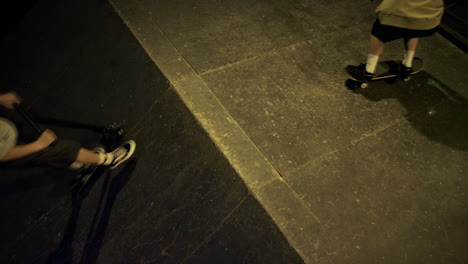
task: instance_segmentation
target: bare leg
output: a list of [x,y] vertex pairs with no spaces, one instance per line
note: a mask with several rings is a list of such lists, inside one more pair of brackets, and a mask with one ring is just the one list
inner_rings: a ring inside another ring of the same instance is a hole
[[406,51],[403,62],[401,63],[407,67],[412,67],[412,64],[415,53],[417,47],[419,42],[419,38],[411,38],[405,40],[405,47]]
[[372,35],[371,36],[370,41],[369,52],[367,53],[380,57],[383,52],[385,43],[380,40],[376,37]]
[[408,51],[416,51],[419,41],[419,38],[413,38],[405,40],[405,49]]
[[78,154],[76,161],[84,164],[91,164],[95,165],[99,164],[100,160],[100,157],[98,153],[82,148],[81,148]]

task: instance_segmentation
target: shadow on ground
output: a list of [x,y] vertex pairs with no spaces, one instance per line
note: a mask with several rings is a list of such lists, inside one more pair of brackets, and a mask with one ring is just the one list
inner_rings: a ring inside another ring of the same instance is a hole
[[[96,263],[103,243],[107,228],[111,215],[113,206],[118,195],[130,179],[137,163],[136,159],[131,159],[116,176],[112,176],[110,172],[102,169],[95,172],[92,179],[82,188],[75,189],[72,193],[72,211],[70,215],[62,241],[58,247],[49,257],[47,263]],[[75,241],[75,235],[78,228],[78,221],[83,200],[100,177],[105,177],[105,181],[102,187],[98,205],[96,211],[92,220],[91,229],[88,234],[82,254],[74,254],[73,249],[73,244]],[[74,261],[75,255],[79,255],[79,261]]]
[[406,108],[407,112],[405,116],[414,128],[429,139],[440,143],[457,150],[468,151],[468,100],[427,72],[424,71],[419,74],[415,75],[410,81],[406,82],[394,79],[390,79],[371,83],[368,89],[356,89],[351,83],[347,82],[348,88],[372,101],[378,101],[392,99],[396,99]]
[[38,167],[23,169],[0,167],[0,169],[2,176],[0,180],[0,191],[1,195],[0,197],[5,198],[9,196],[22,193],[32,189],[36,189],[46,185],[53,186],[53,190],[48,193],[51,195],[56,196],[65,196],[65,190],[68,189],[72,182],[73,177],[72,177],[71,173],[67,173],[59,169],[47,167]]

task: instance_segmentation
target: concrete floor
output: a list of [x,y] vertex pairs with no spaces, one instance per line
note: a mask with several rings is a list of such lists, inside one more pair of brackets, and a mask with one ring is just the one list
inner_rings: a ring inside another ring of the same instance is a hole
[[[112,0],[113,4],[142,45],[179,92],[201,123],[278,224],[287,238],[307,263],[466,263],[464,249],[468,242],[467,208],[468,168],[468,124],[467,55],[438,34],[423,40],[417,53],[425,62],[425,71],[408,82],[378,82],[361,91],[351,91],[346,88],[342,70],[345,65],[359,63],[365,59],[368,39],[376,5],[368,2],[306,0],[302,1],[158,1],[141,0],[137,6],[126,0]],[[387,45],[383,59],[401,58],[403,53],[401,40]],[[274,172],[271,177],[256,176],[254,161],[264,159]],[[242,136],[252,145],[236,148],[233,138],[239,141],[238,136]],[[221,117],[210,112],[219,110]],[[214,97],[215,103],[205,103]]]
[[[132,179],[116,199],[122,185],[104,176],[80,205],[82,216],[62,198],[51,197],[34,211],[28,201],[41,195],[44,188],[22,198],[22,192],[13,196],[26,210],[13,212],[17,219],[25,218],[18,226],[35,226],[22,233],[11,229],[4,241],[11,243],[2,251],[2,259],[16,263],[43,262],[61,241],[64,228],[74,223],[59,215],[70,215],[70,219],[79,221],[76,240],[65,248],[74,248],[73,263],[197,263],[266,263],[467,263],[465,249],[468,242],[468,122],[467,55],[438,34],[423,40],[417,55],[425,60],[425,70],[408,82],[377,82],[365,90],[353,91],[347,89],[342,71],[345,65],[362,62],[365,58],[369,31],[374,18],[375,3],[334,0],[149,1],[111,0],[111,4],[136,39],[132,39],[122,24],[115,33],[110,31],[116,19],[107,11],[80,10],[68,0],[57,9],[42,6],[53,15],[58,10],[77,10],[70,23],[45,30],[39,25],[24,39],[21,33],[10,43],[23,43],[10,52],[9,61],[16,62],[2,74],[10,85],[22,84],[23,97],[38,110],[49,114],[59,108],[58,117],[77,116],[90,122],[125,122],[130,135],[139,141],[138,163],[130,166]],[[95,188],[115,188],[105,203],[101,220],[88,209],[98,206],[101,195]],[[401,58],[403,44],[397,41],[387,46],[383,58]],[[278,258],[254,257],[288,249],[289,244],[300,257],[287,253]],[[253,214],[264,209],[275,224],[260,225],[268,220]],[[93,224],[106,227],[89,239],[88,233]],[[103,17],[83,28],[81,18]],[[199,181],[199,186],[187,188],[180,182]],[[225,245],[243,245],[233,253]],[[89,93],[96,93],[96,97],[83,97],[83,88]],[[82,247],[98,248],[77,255]],[[280,230],[288,245],[283,245],[276,229]],[[245,240],[236,240],[235,233],[244,233]],[[92,140],[80,134],[79,138],[92,145]],[[29,40],[37,41],[37,47],[30,49]],[[218,150],[226,161],[215,159]],[[44,243],[39,245],[27,242],[42,239]],[[81,98],[72,103],[63,97]],[[46,237],[44,229],[58,237]],[[176,202],[173,197],[181,193],[185,194]],[[55,24],[44,16],[45,25]],[[174,142],[165,142],[172,134]],[[2,210],[12,207],[5,202]],[[40,69],[44,62],[51,66]],[[26,248],[30,254],[19,253]],[[206,228],[204,222],[214,223]],[[84,108],[83,100],[90,100]]]
[[[105,1],[82,1],[44,0],[37,5],[0,45],[0,51],[4,62],[0,67],[1,92],[12,89],[17,91],[23,99],[23,106],[31,111],[33,115],[88,124],[109,125],[116,122],[126,130],[126,137],[137,141],[137,149],[133,160],[113,171],[99,170],[86,187],[78,193],[73,187],[73,173],[65,168],[40,167],[12,168],[0,166],[0,234],[0,263],[261,263],[302,263],[302,259],[287,241],[278,227],[203,129],[177,93],[109,4]],[[74,139],[89,148],[95,147],[100,138],[97,132],[57,125],[42,124],[54,131],[61,138]],[[24,140],[31,129],[17,113],[0,109],[1,113],[16,123]]]

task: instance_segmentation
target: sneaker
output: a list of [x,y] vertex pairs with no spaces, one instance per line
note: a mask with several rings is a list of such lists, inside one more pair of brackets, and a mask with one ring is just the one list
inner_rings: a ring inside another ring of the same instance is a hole
[[133,154],[136,148],[136,142],[132,140],[127,141],[127,142],[111,152],[113,155],[113,161],[108,165],[110,169],[114,169],[121,164],[130,158]]
[[95,147],[97,148],[93,148],[93,152],[97,153],[104,154],[106,153],[105,149],[102,147]]
[[372,80],[374,76],[374,74],[366,71],[366,64],[361,64],[358,66],[349,65],[346,67],[346,71],[354,78],[359,81],[364,82],[368,82]]
[[413,68],[411,67],[406,67],[401,61],[400,66],[400,76],[402,80],[407,81],[409,80],[411,75],[413,72]]

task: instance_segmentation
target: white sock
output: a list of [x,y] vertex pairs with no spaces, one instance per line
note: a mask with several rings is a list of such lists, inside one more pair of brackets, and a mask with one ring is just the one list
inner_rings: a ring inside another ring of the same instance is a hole
[[374,73],[379,59],[379,56],[374,55],[372,54],[368,54],[367,59],[366,67],[366,71],[370,73]]
[[100,157],[99,165],[110,165],[112,162],[114,158],[114,155],[111,153],[99,153],[99,159]]
[[415,51],[406,51],[405,56],[404,54],[404,59],[402,63],[407,67],[412,67],[412,64],[415,53]]
[[77,170],[81,169],[84,165],[83,163],[75,161],[75,162],[72,163],[69,167],[69,168],[73,170]]

